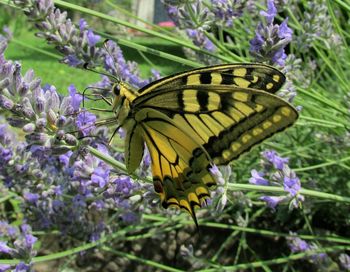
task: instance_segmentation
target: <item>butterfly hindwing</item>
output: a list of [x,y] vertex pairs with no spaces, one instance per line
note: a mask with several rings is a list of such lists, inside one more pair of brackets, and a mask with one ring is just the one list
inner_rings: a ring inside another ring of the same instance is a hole
[[144,108],[136,113],[135,118],[138,122],[151,157],[152,171],[155,190],[160,196],[163,207],[175,206],[187,210],[195,220],[194,206],[201,206],[202,202],[209,196],[209,187],[216,185],[215,180],[209,170],[211,166],[209,157],[200,145],[193,140],[187,132],[181,129],[167,116],[161,112],[148,108]]

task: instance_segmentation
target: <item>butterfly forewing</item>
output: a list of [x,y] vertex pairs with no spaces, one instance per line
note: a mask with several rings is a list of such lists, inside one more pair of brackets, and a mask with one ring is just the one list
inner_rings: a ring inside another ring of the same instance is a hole
[[253,146],[276,133],[283,130],[293,124],[297,118],[298,114],[294,107],[277,96],[266,92],[253,89],[241,88],[234,86],[224,86],[198,85],[194,86],[182,86],[171,90],[165,89],[158,91],[157,95],[151,96],[147,99],[140,97],[143,101],[140,105],[137,98],[134,103],[140,108],[150,108],[162,112],[172,119],[177,126],[191,136],[193,140],[202,146],[208,153],[214,163],[219,165],[226,164],[234,159],[238,158],[241,154],[249,150]]
[[257,89],[273,93],[277,92],[285,82],[285,76],[279,71],[273,67],[262,64],[253,64],[235,64],[219,65],[196,69],[186,72],[184,72],[169,76],[153,82],[139,90],[139,93],[143,95],[150,92],[162,89],[172,89],[180,86],[193,85],[232,85],[240,87]]

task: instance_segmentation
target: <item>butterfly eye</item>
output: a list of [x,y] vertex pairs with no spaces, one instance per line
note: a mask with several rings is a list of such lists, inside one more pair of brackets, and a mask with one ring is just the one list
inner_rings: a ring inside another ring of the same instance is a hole
[[115,96],[119,96],[120,95],[120,91],[119,84],[116,84],[114,85],[112,90]]

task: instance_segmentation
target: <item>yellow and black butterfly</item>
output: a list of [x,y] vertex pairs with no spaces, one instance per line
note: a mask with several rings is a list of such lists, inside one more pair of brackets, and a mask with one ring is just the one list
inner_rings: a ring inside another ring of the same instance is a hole
[[197,224],[194,207],[199,206],[209,197],[209,188],[216,184],[214,176],[210,171],[212,164],[225,165],[251,149],[255,145],[292,125],[298,117],[298,113],[293,106],[274,94],[281,88],[285,81],[284,74],[272,67],[261,64],[227,64],[196,69],[169,76],[151,83],[139,90],[135,90],[125,83],[119,82],[113,86],[114,97],[113,108],[117,121],[127,132],[125,143],[125,163],[129,172],[133,172],[139,165],[143,156],[145,142],[150,153],[154,187],[160,197],[163,208],[174,206],[187,210]]

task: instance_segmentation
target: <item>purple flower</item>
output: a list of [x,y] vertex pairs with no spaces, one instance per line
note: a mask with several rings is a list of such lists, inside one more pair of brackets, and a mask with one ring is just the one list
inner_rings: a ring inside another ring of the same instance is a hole
[[63,62],[67,63],[69,66],[76,67],[81,66],[83,63],[77,56],[73,54],[70,54],[65,57],[64,56]]
[[81,18],[79,21],[79,28],[81,32],[85,30],[86,29],[88,25],[85,19]]
[[7,242],[3,241],[0,241],[0,251],[1,253],[10,254],[12,253],[13,249],[8,246],[7,247]]
[[284,49],[290,43],[292,39],[292,31],[287,25],[288,20],[286,18],[280,25],[276,24],[273,24],[274,18],[277,14],[277,10],[275,7],[273,0],[268,0],[267,4],[268,8],[267,12],[261,10],[260,14],[266,18],[266,24],[259,22],[256,29],[255,33],[255,37],[250,41],[250,52],[253,57],[258,61],[263,62],[268,62],[272,64],[277,64],[281,66],[284,66],[287,56]]
[[264,178],[264,173],[256,171],[254,168],[251,172],[251,176],[253,176],[249,179],[249,183],[257,185],[265,185],[265,186],[269,185],[269,181]]
[[95,123],[97,118],[96,115],[93,114],[87,111],[83,111],[79,113],[76,120],[76,124],[78,128],[82,133],[85,136],[89,135],[90,132],[95,129]]
[[274,210],[275,210],[276,206],[285,199],[283,196],[264,196],[260,197],[260,199],[266,202],[267,206]]
[[11,270],[11,265],[4,264],[0,264],[0,272],[4,272],[9,271],[10,268]]
[[194,29],[187,29],[186,31],[187,35],[191,38],[194,44],[209,51],[209,52],[213,52],[217,49],[216,48],[212,42],[206,37],[204,33],[198,30]]
[[80,105],[83,99],[82,95],[78,93],[74,85],[72,83],[68,88],[69,94],[71,98],[71,106],[73,107],[74,111],[78,111],[80,109]]
[[94,169],[94,171],[91,176],[91,180],[93,184],[97,184],[100,188],[103,188],[107,183],[109,179],[109,169],[105,169],[101,167],[98,167]]
[[209,170],[210,172],[214,177],[218,185],[222,185],[221,186],[225,184],[225,181],[222,174],[219,169],[216,165],[213,165]]
[[122,192],[124,194],[130,194],[132,189],[134,188],[134,184],[129,176],[120,176],[114,180],[114,182],[117,186],[117,188],[116,188],[118,192]]
[[73,199],[73,203],[76,208],[83,207],[87,206],[86,205],[85,197],[81,195],[77,194],[78,195],[75,195]]
[[277,15],[277,10],[274,4],[274,0],[267,0],[267,8],[268,6],[267,12],[265,11],[260,11],[260,15],[264,16],[266,19],[268,24],[272,24],[275,16]]
[[[300,203],[304,201],[304,197],[299,192],[301,188],[301,184],[299,179],[296,175],[295,172],[290,169],[288,165],[288,158],[283,158],[277,155],[277,153],[273,150],[267,150],[262,153],[263,156],[268,162],[265,166],[266,169],[264,173],[260,172],[260,173],[254,169],[251,172],[252,177],[250,178],[249,182],[253,184],[262,185],[269,185],[271,184],[279,186],[283,186],[285,191],[288,192],[288,195],[282,196],[264,196],[259,199],[261,199],[266,202],[266,203],[270,208],[275,209],[278,204],[282,202],[290,202],[289,208],[291,209],[300,207]],[[273,165],[276,171],[271,171],[271,164]],[[269,178],[265,179],[268,174]]]
[[288,244],[290,248],[293,253],[300,252],[304,252],[311,249],[310,245],[305,241],[296,236],[293,235],[293,236],[287,238]]
[[29,202],[33,204],[36,204],[38,202],[39,196],[38,194],[34,193],[26,192],[28,193],[24,193],[24,199]]
[[287,158],[279,157],[274,150],[268,150],[263,152],[263,156],[270,162],[274,165],[275,168],[279,170],[283,170],[284,165],[288,163],[289,159]]
[[135,62],[126,61],[120,48],[117,44],[109,40],[105,45],[108,52],[104,59],[104,65],[106,70],[113,75],[120,77],[120,79],[127,82],[136,87],[142,87],[148,83],[149,81],[142,80],[139,75],[139,71]]
[[[220,22],[221,21],[224,26],[228,27],[232,27],[234,19],[241,16],[243,13],[243,9],[245,8],[245,4],[244,1],[226,0],[211,0],[212,5],[211,8],[212,11],[215,15],[216,19]],[[219,22],[214,22],[217,24]]]
[[138,216],[133,212],[126,212],[128,213],[123,213],[122,216],[122,220],[128,224],[131,224],[137,222],[139,220],[139,216]]
[[282,39],[286,39],[291,40],[292,38],[293,31],[289,28],[287,24],[288,22],[288,18],[286,18],[281,24],[279,27],[278,34],[279,38]]
[[290,177],[286,176],[283,178],[284,190],[290,193],[290,195],[294,197],[300,190],[301,188],[301,186],[299,178],[295,176],[296,177]]
[[96,36],[90,28],[87,33],[87,38],[89,46],[93,47],[94,46],[95,46],[97,42],[101,39],[101,36],[97,35]]
[[16,265],[14,272],[30,272],[31,270],[31,266],[24,263],[25,262],[20,262],[20,263]]
[[34,236],[30,234],[26,234],[25,237],[25,247],[28,249],[32,249],[33,247],[33,246],[37,240],[38,239]]
[[261,51],[260,50],[261,48],[264,43],[264,41],[263,37],[260,33],[263,28],[263,25],[259,22],[256,33],[255,37],[250,41],[250,51],[255,52]]

